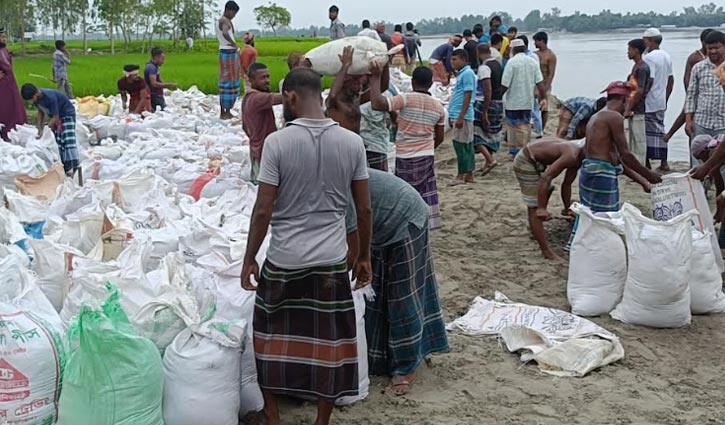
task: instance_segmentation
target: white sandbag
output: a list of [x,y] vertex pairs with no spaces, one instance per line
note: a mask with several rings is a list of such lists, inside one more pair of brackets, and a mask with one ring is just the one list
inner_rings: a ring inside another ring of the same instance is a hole
[[6,188],[5,195],[9,210],[17,216],[18,220],[22,223],[34,223],[47,220],[49,206],[38,200],[30,196],[26,196]]
[[59,317],[50,303],[33,282],[33,277],[12,255],[0,259],[0,319],[3,324],[0,328],[0,338],[3,348],[3,353],[0,362],[0,403],[2,423],[22,425],[50,424],[55,423],[58,405],[59,385],[65,364],[66,352],[61,334],[62,328]]
[[370,381],[369,374],[368,353],[365,320],[366,301],[363,294],[366,290],[354,290],[355,283],[352,283],[352,294],[355,307],[356,319],[356,333],[358,361],[358,376],[359,380],[358,389],[358,395],[339,398],[335,400],[335,405],[340,406],[346,406],[365,399],[369,394],[369,389]]
[[653,214],[654,220],[665,221],[689,211],[695,210],[700,214],[692,216],[693,224],[701,231],[710,233],[710,243],[715,256],[718,269],[721,272],[725,271],[719,245],[717,238],[711,213],[703,186],[700,182],[693,179],[684,173],[675,173],[662,176],[662,183],[652,186],[651,195]]
[[691,270],[690,277],[691,301],[691,310],[693,314],[700,314],[721,313],[725,312],[725,296],[722,289],[722,277],[716,265],[716,259],[710,245],[711,234],[701,232],[693,228],[692,239],[693,237]]
[[97,200],[89,205],[84,206],[74,213],[68,215],[63,225],[59,242],[72,246],[85,254],[89,253],[100,242],[103,231],[105,214]]
[[203,187],[201,194],[201,198],[215,198],[223,195],[226,191],[231,190],[240,189],[246,185],[245,181],[239,178],[229,177],[215,177]]
[[164,376],[164,391],[163,406],[164,420],[167,425],[235,425],[239,424],[241,350],[247,333],[245,320],[230,322],[218,320],[212,320],[182,331],[167,348],[163,356]]
[[368,37],[354,36],[331,41],[313,49],[305,54],[305,58],[310,61],[313,70],[324,75],[334,75],[338,74],[341,68],[340,54],[342,55],[344,48],[351,45],[354,49],[352,65],[349,70],[349,75],[364,75],[369,73],[371,63],[375,62],[383,66],[387,64],[390,56],[400,51],[404,46],[397,46],[389,51],[386,44]]
[[27,235],[17,216],[3,206],[4,207],[0,207],[0,243],[9,244],[14,244],[23,240],[27,239]]
[[38,286],[51,303],[57,312],[60,312],[70,287],[70,279],[67,272],[66,259],[66,254],[83,255],[81,252],[69,246],[61,245],[45,240],[28,239],[28,242],[33,252],[33,260],[31,264],[31,270],[35,272],[38,277],[36,282]]
[[578,215],[578,227],[571,245],[567,286],[567,295],[573,314],[580,316],[597,316],[609,313],[620,302],[627,277],[627,253],[623,238],[624,226],[622,213],[594,213],[588,208],[578,203],[571,205],[571,210]]
[[611,313],[612,318],[631,324],[662,328],[672,328],[688,325],[691,321],[690,303],[691,299],[689,282],[691,265],[692,245],[691,220],[696,211],[687,212],[668,221],[660,222],[644,217],[637,208],[626,203],[623,208],[628,256],[628,273],[622,301]]

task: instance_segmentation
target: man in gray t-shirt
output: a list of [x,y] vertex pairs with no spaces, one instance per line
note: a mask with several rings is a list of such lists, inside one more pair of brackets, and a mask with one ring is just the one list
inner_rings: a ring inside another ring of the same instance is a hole
[[[265,397],[265,413],[268,423],[280,423],[275,394],[318,397],[318,424],[328,425],[336,398],[358,395],[358,387],[355,307],[353,301],[348,271],[352,266],[358,289],[370,284],[372,271],[370,258],[371,216],[365,148],[361,138],[324,116],[321,103],[321,79],[310,69],[298,68],[288,74],[283,85],[285,128],[268,136],[265,141],[260,166],[258,195],[252,218],[241,278],[242,288],[257,291],[254,318],[254,343],[259,383]],[[345,220],[350,191],[356,207],[359,239],[356,258],[348,263]],[[271,223],[271,240],[261,273],[255,258]],[[253,274],[258,282],[256,287],[250,282]]]

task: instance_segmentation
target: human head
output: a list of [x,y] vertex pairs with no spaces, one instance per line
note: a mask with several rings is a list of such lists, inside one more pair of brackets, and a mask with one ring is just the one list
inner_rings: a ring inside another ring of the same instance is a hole
[[382,23],[378,23],[377,25],[376,23],[376,31],[381,34],[385,33],[386,29],[385,26],[386,25]]
[[491,41],[490,45],[494,48],[499,49],[502,47],[503,40],[503,36],[500,34],[493,34],[491,37]]
[[450,40],[451,44],[455,47],[459,47],[462,42],[463,38],[463,36],[459,34],[457,34],[450,38]]
[[490,19],[489,24],[491,30],[498,31],[498,28],[502,25],[502,21],[500,16],[499,15],[495,15]]
[[663,39],[660,31],[656,28],[648,28],[644,33],[642,37],[648,50],[654,50],[658,49],[661,44]]
[[596,112],[600,111],[601,110],[606,106],[607,102],[607,98],[605,97],[601,97],[597,99],[596,104]]
[[128,64],[123,67],[124,73],[124,75],[126,79],[131,81],[135,81],[141,78],[139,74],[139,69],[140,69],[139,65],[133,64]]
[[245,44],[253,47],[255,46],[255,36],[254,34],[250,32],[246,32],[243,37],[243,40]]
[[607,107],[612,110],[616,111],[623,115],[626,108],[626,105],[629,99],[630,95],[634,88],[629,82],[615,81],[601,92],[607,94]]
[[394,26],[394,32],[402,32],[402,28],[403,28],[401,24],[398,24]]
[[631,60],[638,60],[644,53],[646,49],[645,42],[641,39],[634,39],[628,42],[628,58]]
[[31,101],[34,105],[42,96],[42,94],[38,88],[32,84],[27,83],[22,86],[21,90],[21,94],[24,100]]
[[336,6],[334,5],[329,8],[329,13],[328,15],[330,20],[332,21],[338,18],[339,10],[340,9]]
[[163,65],[165,62],[165,54],[163,50],[159,47],[155,47],[151,49],[151,54],[152,62],[159,66]]
[[510,46],[515,55],[516,54],[527,52],[526,51],[526,47],[524,41],[519,38],[517,38],[511,41]]
[[291,52],[288,56],[287,60],[287,64],[290,71],[300,66],[302,61],[304,60],[304,53],[298,52]]
[[479,61],[483,62],[487,59],[491,57],[491,48],[489,44],[487,43],[480,43],[477,47],[477,53]]
[[362,21],[361,27],[364,29],[369,29],[370,27],[370,21],[366,19]]
[[547,46],[548,44],[548,34],[545,32],[541,31],[534,34],[533,38],[535,47],[538,49],[540,49]]
[[247,75],[251,87],[255,90],[263,92],[270,92],[270,74],[268,69],[266,65],[262,63],[255,62],[249,67]]
[[7,35],[6,31],[4,27],[0,27],[0,47],[4,46],[6,44],[7,40]]
[[518,28],[513,26],[509,28],[507,34],[510,40],[511,39],[516,38],[518,34]]
[[527,36],[526,35],[522,35],[515,38],[523,41],[526,50],[530,49],[529,48],[529,40]]
[[476,24],[473,28],[472,32],[475,37],[479,39],[483,36],[484,33],[483,26],[482,24]]
[[58,50],[62,50],[66,45],[66,43],[62,40],[56,40],[55,43],[55,48]]
[[414,29],[414,24],[412,22],[408,22],[407,24],[406,22],[406,31],[413,31]]
[[705,44],[706,48],[708,57],[714,63],[719,64],[725,57],[725,34],[719,31],[713,31],[706,37]]
[[306,113],[311,112],[312,105],[322,109],[322,98],[321,94],[322,88],[320,75],[310,69],[304,68],[296,68],[287,75],[284,80],[282,90],[283,96],[284,116],[285,122],[291,122]]
[[469,40],[470,40],[473,38],[473,34],[471,30],[467,29],[465,31],[464,29],[463,35],[462,33],[464,39]]
[[427,67],[419,66],[414,71],[412,75],[412,86],[415,91],[428,91],[433,83],[433,74],[431,70]]
[[469,64],[469,59],[467,51],[463,49],[456,49],[453,53],[451,59],[451,63],[454,69],[458,71],[462,69]]
[[714,30],[709,28],[707,29],[706,29],[701,32],[700,39],[703,49],[705,49],[705,41],[707,37],[710,33],[714,31]]
[[240,9],[240,7],[235,1],[231,0],[226,2],[224,10],[224,16],[228,18],[229,19],[234,19]]

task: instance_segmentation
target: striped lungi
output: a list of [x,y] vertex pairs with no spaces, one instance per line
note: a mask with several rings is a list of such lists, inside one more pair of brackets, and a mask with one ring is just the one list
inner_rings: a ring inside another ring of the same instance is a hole
[[258,287],[254,315],[254,344],[259,384],[262,389],[274,393],[317,398],[333,401],[339,398],[358,394],[358,363],[355,310],[346,263],[295,270],[288,270],[277,267],[267,261],[263,266]]
[[647,146],[647,158],[650,159],[667,161],[668,146],[664,139],[666,134],[664,121],[665,119],[665,111],[658,111],[660,112],[646,113],[645,116],[645,122]]
[[388,170],[388,158],[386,153],[382,153],[366,151],[366,155],[367,159],[368,167],[374,169],[387,172]]
[[396,176],[406,181],[418,192],[429,207],[429,226],[430,230],[435,230],[441,228],[442,224],[435,172],[435,166],[434,155],[414,158],[396,158],[395,171]]
[[240,87],[241,64],[238,50],[219,50],[219,76],[218,85],[220,101],[223,108],[228,109],[233,108],[239,95]]
[[619,198],[618,177],[623,171],[622,165],[614,165],[609,162],[596,159],[584,159],[580,170],[579,185],[580,200],[583,205],[588,207],[594,212],[614,212],[618,211],[620,207]]
[[476,101],[474,105],[474,147],[483,146],[489,150],[489,152],[494,153],[498,151],[503,140],[503,135],[502,131],[504,111],[503,102],[498,100],[491,100],[488,112],[489,125],[484,127],[483,120],[483,106],[484,102]]
[[79,154],[76,139],[76,120],[74,116],[68,116],[66,117],[62,117],[58,128],[54,132],[55,138],[59,149],[60,159],[63,164],[66,174],[72,174],[79,165]]
[[409,224],[409,237],[402,241],[385,247],[373,247],[372,252],[373,286],[376,296],[374,301],[368,302],[365,317],[370,373],[376,375],[402,376],[412,373],[429,354],[448,350],[448,342],[442,315],[427,226],[421,229]]
[[546,166],[538,162],[531,160],[525,156],[525,150],[520,150],[515,157],[513,163],[513,171],[520,186],[524,203],[529,208],[534,208],[538,207],[538,198],[539,186],[541,181],[542,175],[546,171]]
[[518,152],[521,149],[528,144],[531,138],[531,122],[532,114],[531,110],[506,110],[505,115],[508,126],[508,136],[509,154],[515,156]]

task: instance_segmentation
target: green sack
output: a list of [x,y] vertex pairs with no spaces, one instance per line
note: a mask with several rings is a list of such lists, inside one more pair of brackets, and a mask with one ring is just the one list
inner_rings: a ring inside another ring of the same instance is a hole
[[60,398],[58,425],[164,425],[161,406],[163,394],[163,372],[160,354],[153,342],[137,335],[120,305],[118,291],[112,290],[109,297],[100,310],[84,305],[70,332],[70,342],[73,349],[65,370],[63,390]]

